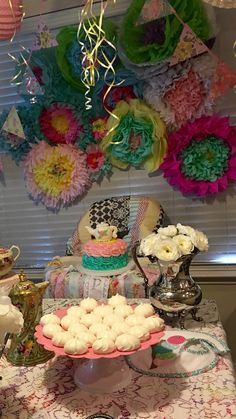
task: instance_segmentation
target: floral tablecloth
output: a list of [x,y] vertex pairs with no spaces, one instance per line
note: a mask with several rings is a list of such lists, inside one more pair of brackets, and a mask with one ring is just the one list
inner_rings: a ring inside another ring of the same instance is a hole
[[[74,383],[72,368],[73,361],[66,357],[56,357],[45,364],[28,368],[10,366],[4,357],[0,363],[0,373],[3,377],[1,384],[0,397],[0,405],[3,419],[72,419],[79,418],[84,419],[99,412],[108,414],[117,419],[209,419],[236,418],[236,386],[232,362],[229,355],[225,355],[219,358],[218,364],[212,370],[199,375],[186,378],[164,378],[150,377],[134,372],[131,385],[122,390],[109,395],[90,394],[80,390]],[[207,333],[226,340],[224,331],[218,317],[217,308],[213,300],[205,300],[201,305],[200,314],[205,320],[201,323],[196,323],[189,319],[186,323],[188,330]],[[44,305],[45,313],[78,301],[79,300],[45,300]]]

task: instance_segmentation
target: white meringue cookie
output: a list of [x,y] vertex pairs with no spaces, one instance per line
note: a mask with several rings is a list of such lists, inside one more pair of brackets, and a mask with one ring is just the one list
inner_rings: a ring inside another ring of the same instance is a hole
[[128,305],[122,305],[115,307],[114,312],[114,313],[124,318],[128,317],[131,314],[133,314],[133,310],[132,306]]
[[104,332],[97,333],[97,339],[103,338],[111,340],[112,340],[114,343],[117,337],[117,334],[113,331],[110,329],[111,330],[102,331]]
[[86,331],[78,333],[77,338],[85,342],[89,346],[87,347],[91,347],[94,342],[96,339],[95,335],[93,334],[88,330],[89,331]]
[[144,324],[145,318],[145,317],[140,315],[134,314],[132,314],[126,318],[125,321],[129,326],[142,325]]
[[76,322],[77,322],[77,319],[71,316],[67,315],[65,315],[61,320],[61,326],[62,326],[64,330],[68,330],[70,326],[71,325]]
[[120,306],[121,305],[125,305],[127,304],[127,300],[126,297],[122,296],[123,295],[116,294],[116,295],[111,297],[111,298],[108,299],[108,305],[110,305],[114,307]]
[[78,339],[79,338],[71,338],[65,343],[64,347],[64,351],[69,354],[78,355],[86,353],[88,349],[87,343],[83,341]]
[[63,330],[60,325],[56,324],[55,324],[50,323],[43,326],[43,330],[42,331],[44,336],[48,338],[52,338],[54,337],[56,333],[60,332],[64,331]]
[[120,316],[115,314],[111,314],[103,318],[103,323],[106,325],[110,327],[115,323],[123,322],[123,318]]
[[130,327],[129,332],[132,335],[136,336],[141,342],[150,339],[150,334],[148,330],[145,326],[138,325]]
[[88,328],[84,325],[76,322],[76,323],[71,324],[69,327],[68,332],[75,337],[78,337],[81,332],[87,332],[88,330]]
[[98,306],[94,309],[93,314],[95,314],[95,315],[103,318],[109,315],[113,314],[113,308],[114,307],[110,306],[104,304],[102,304]]
[[89,331],[93,333],[96,337],[99,333],[100,336],[103,332],[105,332],[109,330],[109,327],[103,323],[97,323],[90,326]]
[[80,318],[85,314],[86,314],[85,308],[84,310],[82,307],[78,306],[73,306],[69,308],[68,307],[67,314],[68,315],[76,318]]
[[80,306],[82,308],[88,313],[92,312],[98,304],[96,300],[92,298],[89,298],[89,297],[81,301]]
[[47,314],[41,317],[40,321],[40,325],[45,326],[43,325],[50,324],[58,324],[59,326],[60,322],[60,318],[54,314],[52,312],[51,314]]
[[129,325],[124,322],[120,322],[118,323],[114,323],[111,328],[112,331],[116,333],[117,336],[122,335],[120,334],[128,333],[130,327],[129,326]]
[[140,315],[145,317],[149,317],[153,315],[154,315],[155,312],[153,306],[151,304],[147,303],[143,303],[135,307],[134,312],[135,314]]
[[144,326],[148,329],[150,333],[154,333],[160,331],[164,328],[164,320],[159,317],[155,316],[152,316],[145,319]]
[[93,324],[102,322],[102,318],[97,315],[96,315],[93,313],[88,313],[81,317],[79,321],[81,325],[82,324],[84,324],[88,329]]
[[115,345],[113,340],[108,338],[99,338],[93,343],[92,348],[94,352],[94,353],[101,354],[105,354],[112,353],[115,349]]
[[140,341],[136,336],[129,334],[123,334],[119,336],[118,336],[115,342],[115,344],[118,350],[123,352],[128,351],[130,351],[138,349],[140,346]]
[[60,331],[62,332],[56,332],[53,337],[52,340],[53,345],[57,346],[58,347],[64,347],[65,343],[71,338],[72,338],[71,334],[65,331]]

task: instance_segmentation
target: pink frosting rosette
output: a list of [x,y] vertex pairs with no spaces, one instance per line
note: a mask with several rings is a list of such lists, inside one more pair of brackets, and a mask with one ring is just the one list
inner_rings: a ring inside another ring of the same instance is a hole
[[85,244],[84,249],[83,248],[85,254],[89,256],[100,257],[105,257],[118,256],[125,253],[127,249],[127,244],[124,240],[120,239],[116,239],[116,240],[108,242],[101,242],[94,240],[90,240]]

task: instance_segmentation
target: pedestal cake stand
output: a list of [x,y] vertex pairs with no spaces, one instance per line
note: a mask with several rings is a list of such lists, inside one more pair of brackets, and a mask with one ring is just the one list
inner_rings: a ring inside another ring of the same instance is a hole
[[[82,390],[94,393],[111,393],[119,390],[129,385],[132,378],[132,372],[124,361],[123,357],[127,355],[132,355],[138,351],[142,351],[159,342],[164,335],[163,331],[155,333],[152,333],[150,339],[142,343],[139,349],[132,351],[121,352],[117,350],[109,354],[97,354],[93,352],[92,348],[88,349],[87,353],[80,355],[69,355],[64,352],[64,348],[60,348],[53,345],[52,340],[43,336],[42,331],[42,325],[37,325],[35,335],[38,341],[46,350],[53,351],[56,355],[67,356],[74,359],[74,381]],[[60,309],[55,312],[56,315],[61,318],[66,315],[68,309]]]

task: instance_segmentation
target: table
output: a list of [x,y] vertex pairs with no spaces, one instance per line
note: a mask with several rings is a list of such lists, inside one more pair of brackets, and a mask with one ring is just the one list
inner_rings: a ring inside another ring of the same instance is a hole
[[[160,378],[148,377],[135,372],[133,374],[132,384],[128,387],[110,395],[104,395],[90,394],[80,390],[74,383],[72,368],[73,362],[70,358],[62,357],[56,357],[45,364],[28,368],[10,366],[4,357],[0,363],[0,372],[3,376],[0,394],[0,406],[3,411],[3,419],[84,419],[90,415],[100,412],[108,414],[118,419],[209,419],[236,418],[236,387],[233,367],[230,355],[225,355],[220,360],[215,368],[203,374],[186,378]],[[205,332],[226,340],[225,333],[219,318],[217,307],[213,300],[203,300],[199,312],[205,321],[200,324],[187,319],[186,325],[189,330]],[[48,313],[59,307],[64,307],[78,302],[78,300],[44,300],[44,312]]]

